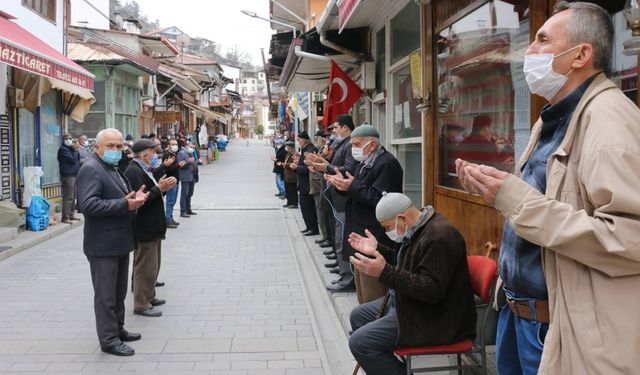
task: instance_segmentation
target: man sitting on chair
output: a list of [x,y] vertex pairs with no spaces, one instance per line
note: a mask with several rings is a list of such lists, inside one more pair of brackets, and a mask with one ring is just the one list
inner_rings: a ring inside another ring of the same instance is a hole
[[[420,210],[413,205],[409,197],[400,193],[385,193],[376,207],[376,217],[385,229],[389,237],[397,243],[395,250],[381,246],[370,232],[366,230],[366,237],[351,233],[348,240],[357,252],[349,260],[362,273],[378,278],[379,282],[389,287],[388,303],[385,304],[385,297],[356,307],[349,316],[353,331],[349,344],[352,354],[368,375],[406,374],[406,366],[395,357],[393,351],[398,346],[446,345],[466,339],[474,339],[476,334],[476,314],[474,298],[469,276],[464,239],[454,226],[430,206]],[[396,258],[395,266],[386,260]]]

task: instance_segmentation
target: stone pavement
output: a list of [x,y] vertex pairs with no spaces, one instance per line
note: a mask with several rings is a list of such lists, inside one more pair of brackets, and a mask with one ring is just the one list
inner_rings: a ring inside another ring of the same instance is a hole
[[127,298],[126,329],[142,333],[143,340],[131,343],[136,350],[136,356],[123,358],[101,353],[96,338],[89,267],[81,249],[82,229],[78,227],[0,262],[0,374],[27,373],[66,374],[83,373],[214,374],[305,374],[344,374],[353,364],[347,353],[344,333],[319,279],[301,267],[313,263],[289,234],[293,232],[291,215],[280,208],[281,202],[273,197],[274,186],[269,157],[271,150],[263,142],[253,141],[249,147],[234,141],[220,160],[200,168],[200,182],[196,185],[193,206],[198,215],[182,219],[180,229],[170,229],[164,244],[160,277],[167,285],[157,289],[158,297],[167,299],[167,304],[160,307],[164,314],[161,318],[147,318],[133,315],[131,294]]

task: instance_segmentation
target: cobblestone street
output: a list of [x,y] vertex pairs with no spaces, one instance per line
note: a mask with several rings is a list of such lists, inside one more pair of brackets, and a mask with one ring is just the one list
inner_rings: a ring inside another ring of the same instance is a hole
[[164,315],[158,318],[134,316],[131,294],[127,296],[126,329],[142,333],[142,340],[131,343],[137,355],[126,358],[107,355],[100,351],[95,330],[92,290],[88,263],[82,252],[82,230],[81,226],[0,262],[0,373],[74,373],[225,374],[300,374],[309,375],[330,373],[327,356],[293,250],[281,201],[274,197],[275,188],[271,171],[270,150],[263,141],[252,141],[248,147],[242,142],[233,142],[220,160],[200,168],[200,182],[196,185],[193,206],[198,215],[190,218],[176,218],[182,223],[178,229],[169,229],[163,247],[160,279],[167,285],[157,289],[158,298],[166,298],[167,304],[160,307]]

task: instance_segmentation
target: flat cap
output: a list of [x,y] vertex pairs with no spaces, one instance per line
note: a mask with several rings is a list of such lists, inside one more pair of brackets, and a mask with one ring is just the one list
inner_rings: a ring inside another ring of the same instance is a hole
[[307,132],[303,130],[304,131],[299,132],[297,135],[298,138],[309,140],[310,138]]
[[370,137],[379,138],[380,136],[378,131],[372,126],[368,124],[364,124],[359,126],[354,129],[351,135],[351,137]]
[[151,148],[155,148],[157,146],[155,142],[153,140],[149,139],[141,139],[133,144],[132,149],[133,153],[138,153]]
[[286,146],[295,146],[295,142],[291,140],[287,140],[285,143]]
[[376,207],[376,217],[379,222],[382,222],[393,218],[410,208],[413,204],[409,197],[401,193],[391,193],[383,192],[383,196],[378,203]]

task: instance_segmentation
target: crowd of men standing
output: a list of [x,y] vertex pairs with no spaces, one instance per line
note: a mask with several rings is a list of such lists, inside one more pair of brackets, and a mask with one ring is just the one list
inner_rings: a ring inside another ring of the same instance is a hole
[[191,209],[191,201],[198,178],[198,152],[190,137],[179,134],[176,138],[160,137],[151,134],[136,141],[129,135],[125,139],[117,129],[104,129],[97,134],[94,145],[90,147],[86,136],[81,135],[76,143],[67,133],[58,152],[63,198],[62,223],[72,223],[76,205],[85,218],[83,250],[89,262],[94,290],[94,305],[97,331],[102,352],[123,356],[135,355],[134,349],[123,342],[139,340],[142,335],[124,330],[124,302],[128,286],[129,254],[133,251],[132,289],[134,297],[134,314],[147,317],[160,317],[163,313],[155,307],[166,304],[166,300],[156,297],[156,288],[164,285],[158,278],[161,262],[161,247],[168,228],[178,228],[179,223],[172,216],[180,189],[180,218],[189,218],[197,213]]

